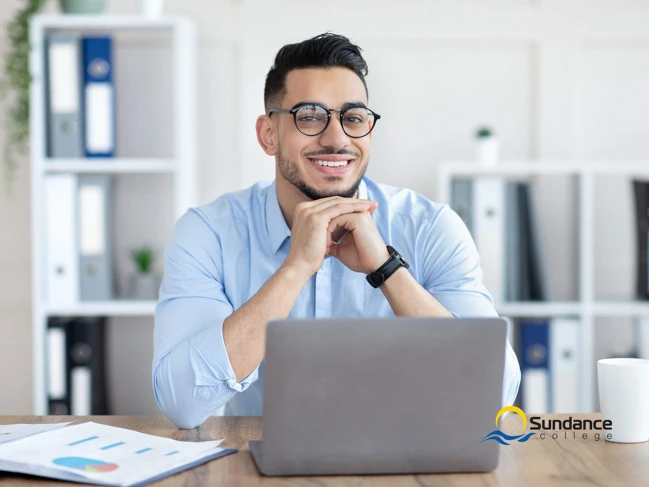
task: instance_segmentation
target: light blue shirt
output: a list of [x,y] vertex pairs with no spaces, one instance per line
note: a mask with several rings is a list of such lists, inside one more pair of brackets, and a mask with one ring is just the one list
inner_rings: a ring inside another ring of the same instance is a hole
[[[241,382],[237,382],[224,344],[222,329],[224,320],[256,294],[262,286],[282,265],[290,250],[290,231],[278,205],[275,182],[257,184],[248,189],[223,195],[205,206],[190,209],[177,222],[165,255],[165,273],[155,314],[153,376],[154,394],[160,408],[180,429],[198,426],[225,404],[225,415],[262,415],[263,363]],[[359,187],[359,198],[376,200],[379,204],[373,218],[384,241],[395,247],[410,265],[410,274],[456,317],[484,317],[497,316],[491,297],[483,285],[479,257],[473,240],[463,221],[448,205],[431,202],[414,191],[378,184],[365,176]],[[374,289],[365,281],[365,275],[350,270],[335,258],[327,256],[321,268],[302,289],[288,318],[379,317],[395,316],[381,289]],[[503,405],[513,403],[520,385],[520,370],[515,353],[507,343],[504,376]]]

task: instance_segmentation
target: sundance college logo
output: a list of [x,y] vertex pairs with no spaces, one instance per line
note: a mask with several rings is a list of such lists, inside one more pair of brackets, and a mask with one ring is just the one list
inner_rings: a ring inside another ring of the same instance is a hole
[[[603,433],[599,432],[612,430],[612,421],[608,420],[575,419],[571,416],[564,419],[543,419],[539,416],[530,416],[530,431],[535,431],[524,434],[527,424],[527,416],[521,409],[515,406],[505,406],[498,412],[495,419],[496,429],[486,435],[481,442],[492,440],[504,445],[509,446],[514,441],[521,443],[527,442],[532,436],[537,435],[536,431],[543,431],[538,435],[541,440],[548,438],[556,440],[561,437],[565,439],[575,439],[579,438],[584,440],[593,439],[599,442]],[[506,412],[516,413],[522,420],[521,435],[507,435],[499,429],[499,418]],[[608,432],[605,439],[612,440],[612,433]]]

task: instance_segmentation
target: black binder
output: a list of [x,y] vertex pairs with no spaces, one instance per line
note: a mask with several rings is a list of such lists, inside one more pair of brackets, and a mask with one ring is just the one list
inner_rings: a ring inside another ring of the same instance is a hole
[[636,215],[636,249],[637,255],[636,288],[636,292],[638,299],[646,300],[649,299],[649,275],[648,270],[649,260],[648,256],[649,250],[649,241],[648,237],[649,227],[649,182],[633,180]]
[[[68,347],[68,358],[71,381],[70,394],[71,414],[80,413],[74,410],[75,398],[79,399],[79,396],[83,396],[81,402],[90,404],[89,414],[96,415],[102,415],[109,414],[108,407],[106,381],[106,362],[105,339],[106,317],[85,317],[71,320]],[[83,367],[90,372],[90,385],[81,389],[75,389],[75,384],[72,378],[75,371]]]

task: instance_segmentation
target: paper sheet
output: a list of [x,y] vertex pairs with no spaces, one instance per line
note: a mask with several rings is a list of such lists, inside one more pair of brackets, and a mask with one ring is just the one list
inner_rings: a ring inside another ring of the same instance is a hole
[[151,481],[234,451],[217,447],[223,440],[196,442],[185,442],[141,433],[126,429],[87,422],[50,431],[36,436],[26,437],[16,442],[0,444],[0,469],[68,480],[108,485],[129,486]]
[[66,423],[42,424],[22,424],[0,425],[0,444],[16,440],[40,433],[60,428],[72,423],[70,422],[64,422]]

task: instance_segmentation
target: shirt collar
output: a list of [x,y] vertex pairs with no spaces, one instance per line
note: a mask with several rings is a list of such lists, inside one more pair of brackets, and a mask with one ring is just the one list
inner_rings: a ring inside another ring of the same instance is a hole
[[[276,182],[274,181],[268,188],[266,199],[266,223],[271,249],[273,253],[277,253],[283,243],[290,235],[290,230],[282,213],[278,200],[276,190]],[[363,178],[360,183],[358,189],[358,199],[368,199],[368,193],[364,178]]]
[[290,235],[290,230],[282,213],[278,200],[276,190],[276,183],[274,180],[268,189],[266,199],[266,222],[269,239],[272,252],[276,253],[284,242]]

